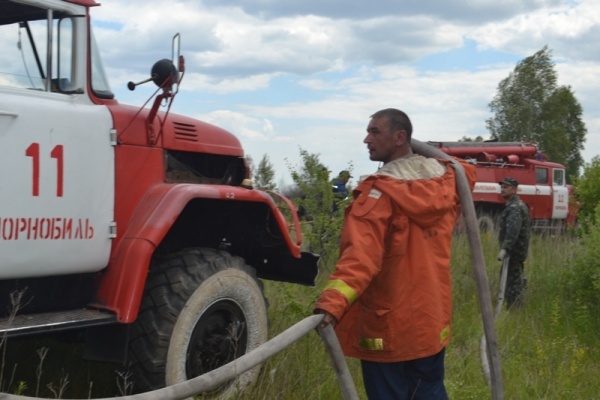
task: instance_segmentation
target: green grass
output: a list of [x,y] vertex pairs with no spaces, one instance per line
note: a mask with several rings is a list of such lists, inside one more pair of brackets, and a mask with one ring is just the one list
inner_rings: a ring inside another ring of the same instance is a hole
[[[582,249],[577,239],[566,237],[533,236],[530,254],[525,267],[528,284],[524,308],[508,312],[503,309],[496,322],[503,375],[504,398],[512,400],[527,399],[561,400],[566,399],[600,399],[600,345],[598,305],[584,302],[570,283],[570,274],[575,268],[576,258]],[[482,370],[479,347],[483,332],[479,304],[466,237],[458,234],[455,238],[452,264],[454,292],[453,338],[447,349],[446,362],[446,384],[450,398],[462,400],[480,400],[491,399],[491,393]],[[320,338],[315,331],[264,364],[259,382],[250,390],[238,398],[245,400],[256,399],[337,399],[341,398],[334,372]],[[270,335],[275,336],[312,313],[312,307],[333,265],[323,267],[316,289],[312,288],[274,282],[265,282],[265,293],[269,300]],[[41,388],[52,381],[56,387],[59,377],[55,374],[62,370],[69,373],[70,390],[67,395],[73,397],[87,397],[90,380],[101,383],[102,391],[95,382],[92,396],[117,395],[115,367],[103,366],[101,378],[95,375],[95,369],[74,359],[61,361],[43,372]],[[494,259],[498,250],[495,237],[484,233],[482,240],[494,304],[497,295],[500,263]],[[361,399],[365,397],[358,360],[347,359]],[[32,354],[18,353],[19,369],[36,370],[35,349]],[[37,381],[27,377],[25,394],[32,395]],[[6,382],[12,367],[6,364],[4,375]],[[65,353],[51,347],[48,353]],[[12,391],[21,379],[17,377],[13,382]]]
[[[513,400],[526,399],[562,400],[567,399],[600,399],[600,337],[598,331],[599,316],[577,300],[565,283],[580,247],[576,239],[565,237],[533,236],[525,272],[528,282],[525,306],[521,309],[510,311],[502,310],[496,324],[503,375],[504,398]],[[464,400],[491,399],[491,391],[484,375],[480,359],[480,342],[483,332],[479,302],[472,269],[466,236],[455,236],[452,265],[454,290],[453,338],[447,349],[446,362],[446,383],[450,398]],[[264,365],[262,381],[242,399],[339,399],[340,393],[323,346],[315,332]],[[316,289],[268,282],[266,292],[270,300],[270,318],[272,335],[277,334],[312,312],[312,307],[332,265],[323,270]],[[500,263],[495,259],[498,249],[495,237],[488,233],[481,236],[488,272],[489,282],[495,308],[499,284]],[[358,361],[347,359],[361,398],[365,398]]]
[[[597,333],[598,315],[590,312],[589,308],[579,302],[567,283],[577,252],[581,250],[576,239],[561,237],[532,236],[530,255],[524,268],[528,282],[525,305],[522,309],[501,312],[496,323],[503,375],[505,399],[600,399],[600,382],[594,378],[598,376],[600,364],[600,338]],[[465,238],[457,237],[453,264],[454,282],[454,337],[448,348],[448,356],[446,361],[448,389],[452,398],[461,399],[480,399],[491,398],[480,364],[478,345],[482,331],[477,296],[467,260],[468,254],[465,250]],[[498,249],[493,240],[482,237],[489,277],[494,303],[498,292],[500,264],[493,259]]]

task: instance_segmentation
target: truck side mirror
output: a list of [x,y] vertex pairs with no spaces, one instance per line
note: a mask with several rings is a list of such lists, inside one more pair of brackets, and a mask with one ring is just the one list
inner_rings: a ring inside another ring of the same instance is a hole
[[170,89],[175,84],[179,83],[179,73],[172,61],[167,59],[163,59],[156,62],[153,66],[151,70],[151,74],[152,80],[158,87],[165,89]]
[[[180,53],[180,47],[181,43],[180,34],[178,33],[173,36],[172,45],[172,60],[164,59],[158,61],[152,66],[150,78],[144,80],[136,83],[131,81],[127,84],[128,89],[134,91],[136,86],[143,84],[151,80],[160,88],[169,92],[173,92],[173,86],[179,84],[185,70],[185,62],[183,57]],[[175,94],[178,90],[178,85],[175,92]]]
[[163,59],[156,62],[151,69],[151,77],[142,81],[135,83],[131,81],[127,84],[128,89],[134,91],[136,86],[146,83],[152,80],[158,87],[170,90],[173,84],[177,84],[179,81],[179,73],[171,60]]

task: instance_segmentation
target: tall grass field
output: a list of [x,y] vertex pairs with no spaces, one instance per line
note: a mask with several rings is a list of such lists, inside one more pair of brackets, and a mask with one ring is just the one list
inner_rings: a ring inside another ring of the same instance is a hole
[[[600,399],[600,325],[598,285],[588,281],[600,276],[600,261],[589,248],[597,238],[586,248],[583,240],[567,235],[555,237],[534,234],[531,243],[530,255],[525,265],[528,287],[524,306],[516,310],[502,310],[496,321],[503,376],[504,399],[529,400]],[[120,395],[124,377],[115,372],[118,367],[85,363],[79,360],[80,353],[68,359],[69,354],[81,351],[58,342],[28,344],[16,343],[17,351],[11,350],[13,344],[9,341],[7,354],[3,363],[2,391],[33,396],[37,392],[50,398],[56,396],[60,382],[67,374],[69,382],[60,394],[62,398],[88,398]],[[452,262],[454,301],[453,336],[446,353],[446,386],[451,399],[464,400],[491,399],[491,392],[481,366],[480,341],[483,333],[479,303],[466,235],[455,234]],[[341,394],[325,348],[316,332],[312,332],[296,343],[264,364],[260,378],[256,385],[238,398],[246,400],[267,399],[297,400],[316,399],[341,399]],[[322,265],[316,288],[265,281],[265,293],[269,301],[270,336],[275,336],[312,313],[313,305],[334,264]],[[500,263],[494,259],[498,251],[496,239],[492,234],[481,234],[490,285],[494,304],[498,295]],[[360,397],[366,399],[357,360],[347,358]],[[38,369],[39,350],[35,345],[49,348],[43,367]],[[46,387],[53,384],[54,392]]]

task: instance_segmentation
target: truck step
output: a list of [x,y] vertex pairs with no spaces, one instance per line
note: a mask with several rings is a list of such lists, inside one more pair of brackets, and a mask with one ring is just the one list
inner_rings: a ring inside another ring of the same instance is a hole
[[8,337],[12,337],[68,330],[116,323],[117,319],[115,314],[89,309],[76,309],[56,312],[24,315],[17,315],[13,319],[7,318],[0,318],[0,336]]

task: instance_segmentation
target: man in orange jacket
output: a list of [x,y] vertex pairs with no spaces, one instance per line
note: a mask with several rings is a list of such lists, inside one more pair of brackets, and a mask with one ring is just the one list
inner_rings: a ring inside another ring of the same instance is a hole
[[[340,245],[340,258],[315,306],[315,312],[326,314],[321,325],[334,324],[345,355],[361,359],[364,385],[369,399],[447,399],[444,383],[444,350],[450,339],[452,310],[450,264],[452,234],[459,207],[454,171],[447,162],[414,154],[410,144],[412,125],[407,115],[398,109],[384,109],[372,115],[364,141],[367,145],[371,160],[384,163],[377,172],[363,180],[353,192],[353,201],[346,210]],[[471,165],[463,164],[472,186],[475,180],[475,170]]]

